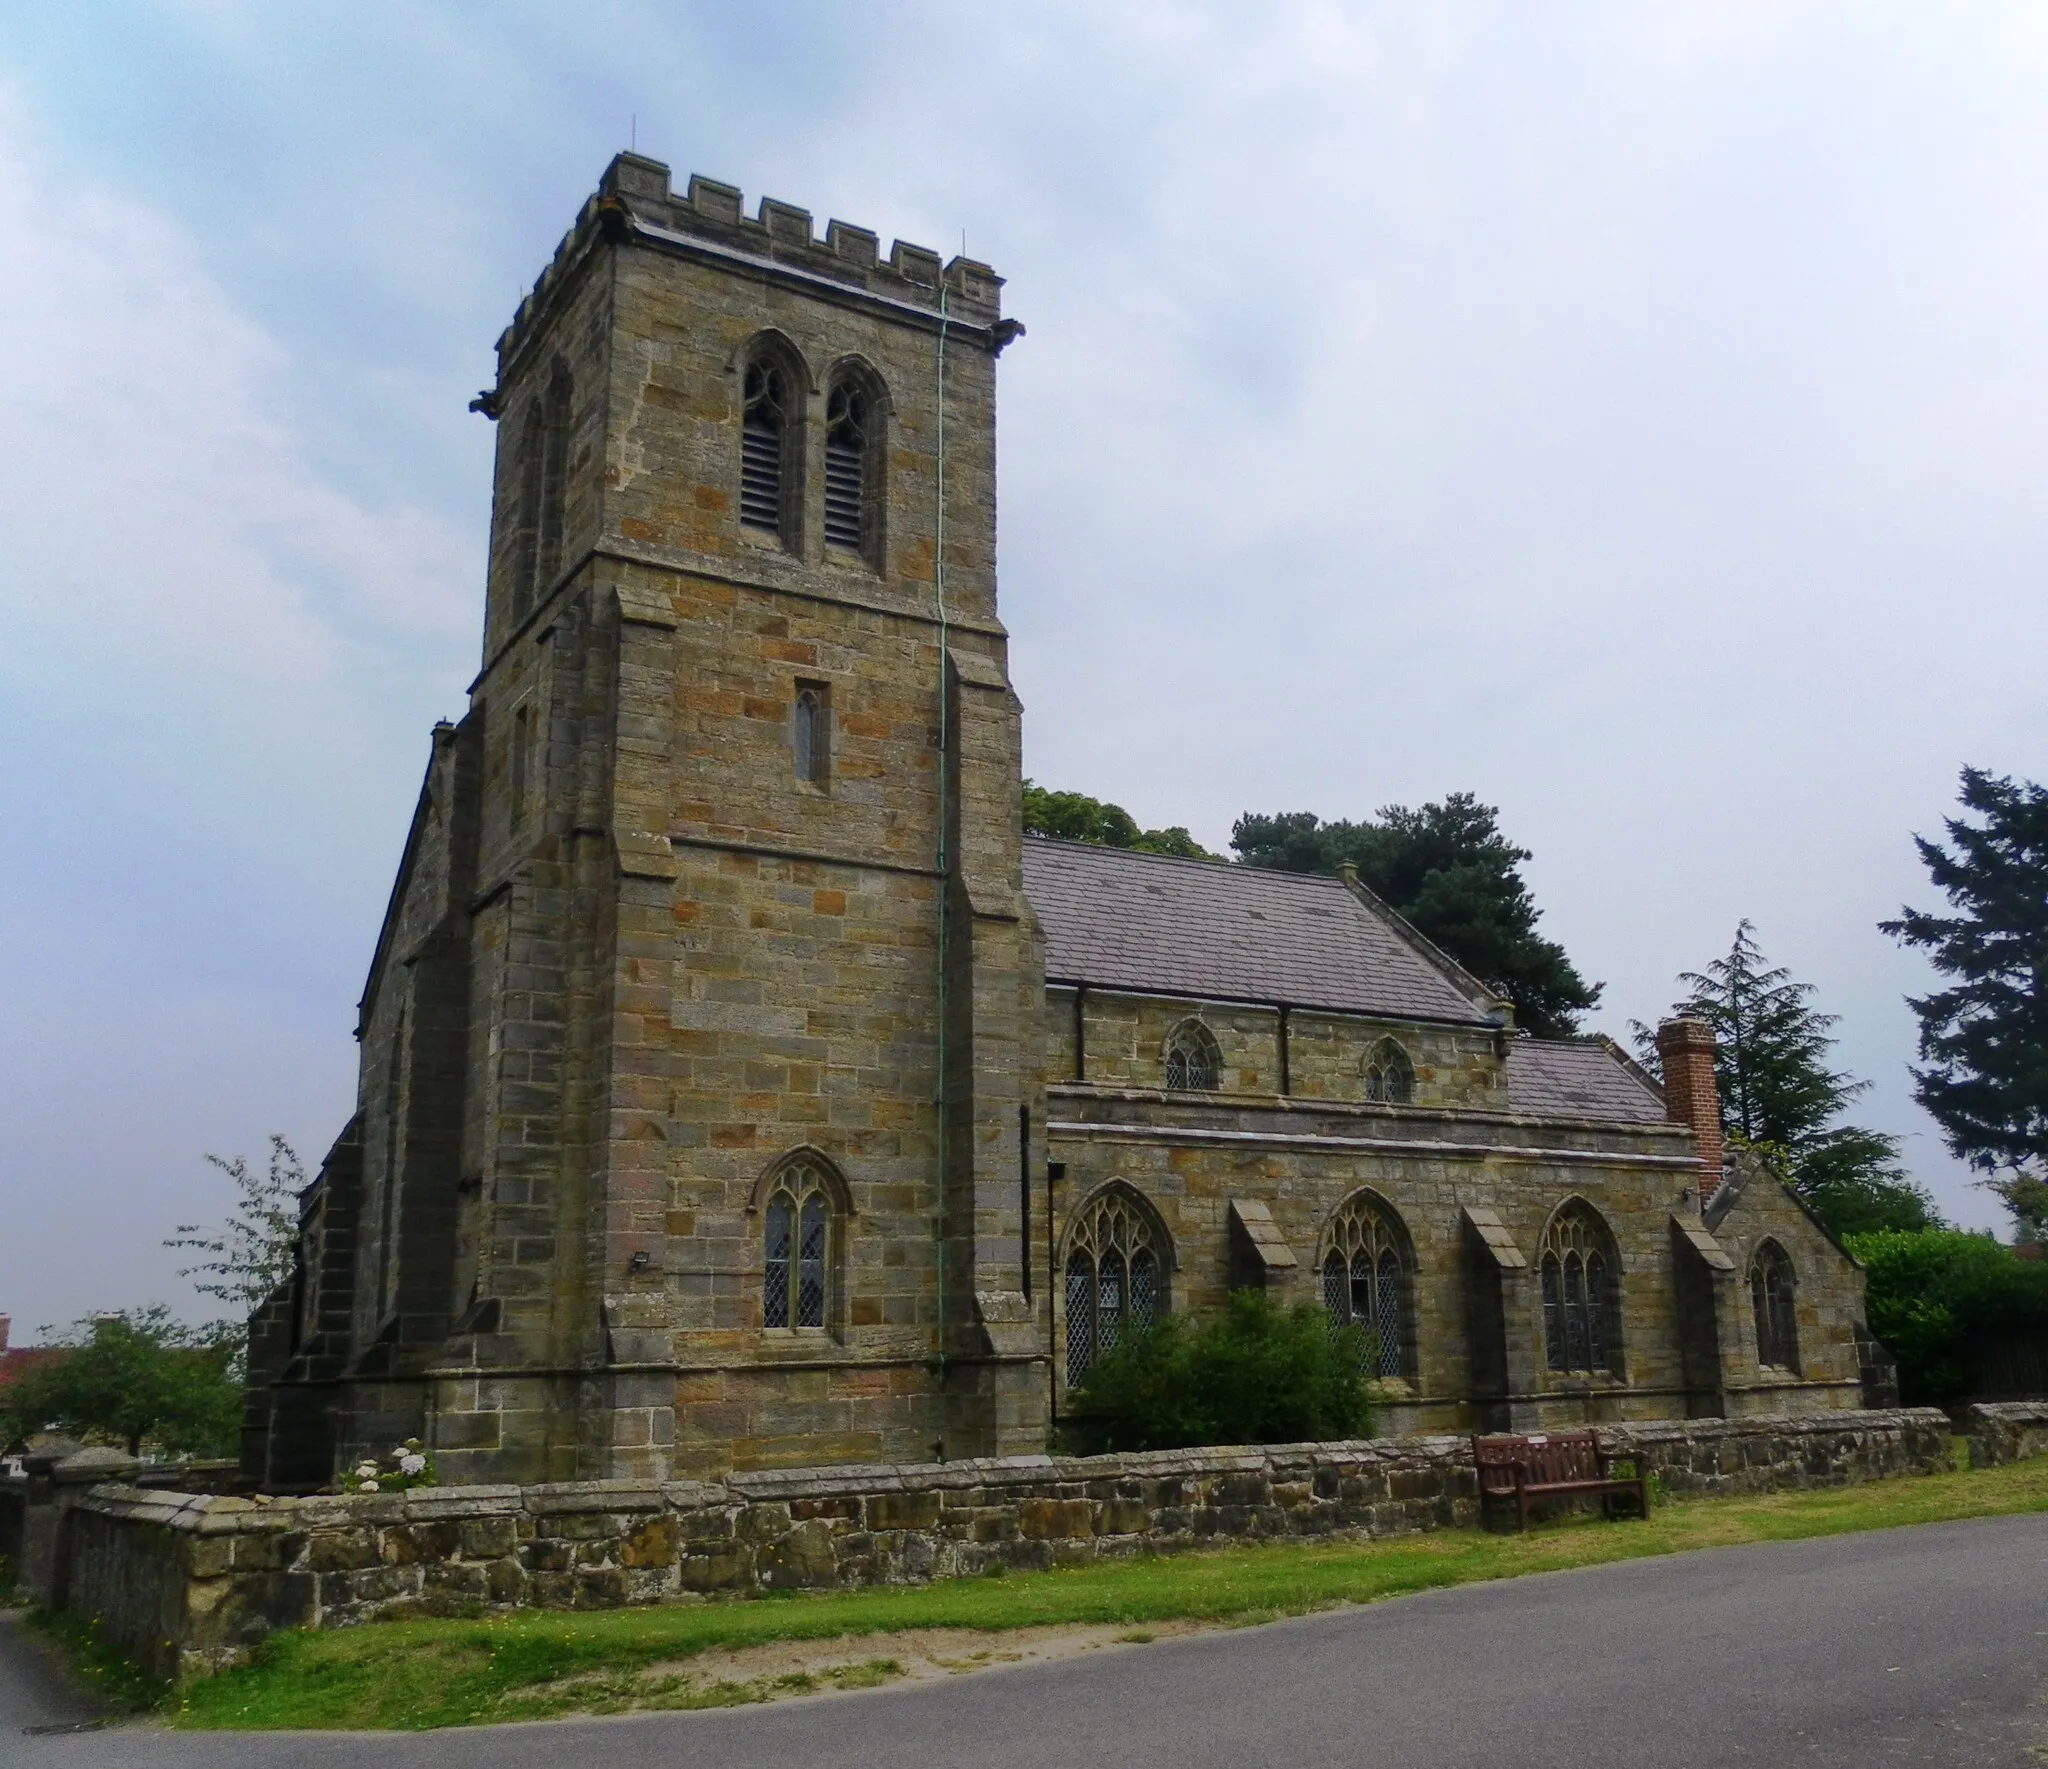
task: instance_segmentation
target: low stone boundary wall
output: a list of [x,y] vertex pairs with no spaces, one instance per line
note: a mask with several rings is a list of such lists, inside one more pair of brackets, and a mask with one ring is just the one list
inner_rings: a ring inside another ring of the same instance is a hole
[[1972,1466],[1989,1466],[2048,1454],[2048,1401],[2037,1400],[1972,1404],[1963,1409],[1959,1423],[1969,1443]]
[[[1468,1438],[1419,1437],[1244,1449],[1208,1449],[1070,1459],[1031,1457],[910,1466],[871,1465],[735,1474],[715,1483],[603,1483],[423,1489],[396,1495],[248,1499],[98,1485],[72,1502],[59,1587],[63,1607],[100,1617],[105,1636],[162,1675],[202,1674],[234,1663],[273,1629],[522,1605],[591,1609],[787,1590],[909,1583],[1005,1568],[1043,1568],[1228,1541],[1364,1538],[1474,1522],[1478,1506]],[[1934,1408],[1601,1427],[1608,1444],[1632,1453],[1674,1493],[1732,1493],[1836,1485],[1951,1466],[1951,1422]]]

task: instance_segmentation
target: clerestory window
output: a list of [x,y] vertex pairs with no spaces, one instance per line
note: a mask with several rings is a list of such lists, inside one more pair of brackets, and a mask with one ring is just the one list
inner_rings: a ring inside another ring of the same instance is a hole
[[1078,1385],[1096,1359],[1114,1348],[1128,1329],[1152,1325],[1167,1309],[1167,1246],[1163,1229],[1135,1198],[1121,1189],[1110,1189],[1087,1204],[1074,1228],[1065,1270],[1065,1373],[1068,1386]]
[[1167,1039],[1163,1054],[1165,1087],[1172,1090],[1213,1091],[1218,1087],[1221,1073],[1221,1053],[1216,1039],[1208,1027],[1198,1019],[1188,1019],[1177,1025]]
[[1402,1046],[1390,1037],[1378,1042],[1368,1053],[1364,1065],[1365,1097],[1369,1102],[1412,1104],[1415,1088],[1414,1068]]

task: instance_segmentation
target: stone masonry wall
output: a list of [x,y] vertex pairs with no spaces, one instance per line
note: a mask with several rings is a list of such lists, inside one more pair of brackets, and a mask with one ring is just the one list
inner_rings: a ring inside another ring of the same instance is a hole
[[[1477,1493],[1468,1439],[1430,1437],[1053,1460],[1049,1457],[738,1473],[714,1483],[606,1482],[426,1489],[407,1494],[252,1500],[99,1486],[74,1505],[61,1603],[100,1618],[107,1637],[163,1675],[204,1674],[233,1664],[273,1629],[510,1607],[600,1608],[780,1591],[911,1583],[1002,1568],[1039,1569],[1236,1541],[1366,1538],[1475,1522]],[[1936,1409],[1747,1421],[1664,1421],[1602,1429],[1605,1442],[1635,1453],[1672,1493],[1729,1493],[1819,1487],[1948,1468],[1951,1424]]]

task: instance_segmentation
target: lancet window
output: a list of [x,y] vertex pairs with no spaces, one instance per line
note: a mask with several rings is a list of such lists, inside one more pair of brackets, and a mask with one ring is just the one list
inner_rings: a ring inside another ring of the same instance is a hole
[[1571,1374],[1619,1374],[1621,1348],[1617,1258],[1605,1224],[1589,1206],[1573,1203],[1554,1216],[1545,1237],[1540,1260],[1540,1278],[1546,1359],[1550,1371]]
[[1323,1302],[1334,1324],[1360,1327],[1365,1336],[1362,1368],[1369,1374],[1381,1377],[1401,1377],[1412,1367],[1413,1355],[1410,1260],[1405,1239],[1391,1210],[1376,1199],[1359,1195],[1343,1205],[1326,1232],[1321,1272]]
[[1775,1241],[1766,1241],[1759,1249],[1749,1271],[1758,1360],[1761,1365],[1796,1371],[1798,1366],[1795,1274],[1789,1257]]
[[822,1329],[828,1324],[830,1303],[832,1199],[823,1173],[812,1162],[792,1162],[778,1176],[763,1211],[764,1235],[763,1323],[768,1328]]
[[1163,1229],[1136,1198],[1118,1188],[1097,1195],[1086,1207],[1073,1229],[1065,1270],[1065,1374],[1069,1386],[1079,1384],[1096,1359],[1114,1348],[1127,1330],[1151,1325],[1166,1311],[1168,1250]]
[[740,518],[744,527],[785,540],[790,425],[793,417],[791,377],[781,364],[767,357],[757,357],[745,371],[741,445]]
[[828,398],[825,455],[824,532],[828,545],[862,553],[868,552],[873,521],[873,400],[858,380],[846,376],[834,385]]

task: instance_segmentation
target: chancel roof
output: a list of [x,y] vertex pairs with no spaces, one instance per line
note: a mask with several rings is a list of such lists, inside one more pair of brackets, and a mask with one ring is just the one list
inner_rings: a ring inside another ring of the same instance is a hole
[[1510,1111],[1533,1116],[1593,1119],[1645,1123],[1666,1122],[1665,1103],[1646,1080],[1602,1042],[1518,1039],[1509,1046],[1507,1072]]
[[1047,981],[1392,1017],[1486,1024],[1489,1011],[1395,925],[1336,879],[1029,837],[1023,843],[1024,889],[1045,930]]

